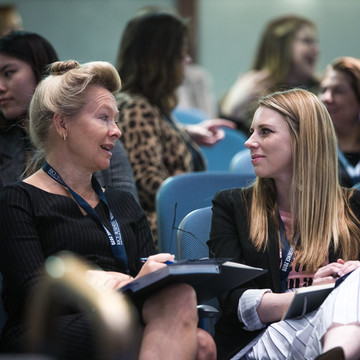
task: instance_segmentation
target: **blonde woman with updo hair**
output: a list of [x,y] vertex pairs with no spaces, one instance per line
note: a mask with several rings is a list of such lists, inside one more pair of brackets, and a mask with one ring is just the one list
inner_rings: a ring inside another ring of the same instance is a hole
[[[41,272],[46,259],[62,250],[68,250],[84,259],[95,268],[86,272],[90,282],[115,291],[139,277],[166,266],[165,262],[175,260],[172,254],[156,254],[148,221],[143,211],[130,193],[108,186],[102,188],[92,173],[108,168],[115,143],[122,134],[116,124],[118,111],[114,95],[122,84],[115,68],[107,62],[93,62],[82,64],[71,60],[52,63],[49,74],[36,88],[29,110],[31,139],[37,150],[34,162],[45,159],[40,169],[22,181],[8,185],[2,191],[0,197],[0,225],[1,231],[0,260],[4,286],[3,297],[8,314],[8,318],[1,337],[0,348],[3,352],[26,352],[25,342],[28,331],[23,316],[28,300],[40,285]],[[141,311],[144,327],[143,337],[139,353],[139,359],[159,359],[167,352],[167,359],[215,359],[215,346],[209,334],[197,328],[196,292],[190,286],[179,284],[157,292],[144,303]],[[70,311],[58,316],[54,331],[59,353],[55,353],[56,359],[104,359],[104,353],[95,350],[96,341],[87,314]],[[149,258],[144,264],[139,259],[145,257]],[[53,349],[44,349],[51,354]]]
[[[209,245],[210,253],[219,258],[232,258],[237,262],[252,266],[261,267],[268,270],[265,275],[225,294],[220,299],[222,314],[216,326],[215,338],[219,359],[280,359],[313,359],[332,348],[342,347],[346,359],[357,359],[360,352],[359,338],[360,334],[360,261],[360,194],[357,190],[341,188],[338,178],[337,143],[334,128],[328,112],[317,96],[301,88],[282,92],[276,92],[260,99],[250,129],[251,134],[245,145],[249,149],[257,180],[248,187],[221,191],[213,198],[213,214]],[[296,288],[331,283],[339,279],[345,280],[331,292],[321,307],[298,319],[281,320],[292,299]]]

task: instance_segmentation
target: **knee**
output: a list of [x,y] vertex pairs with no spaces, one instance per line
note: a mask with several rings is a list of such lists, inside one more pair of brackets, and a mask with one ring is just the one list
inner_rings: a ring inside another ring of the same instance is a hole
[[171,317],[175,321],[180,321],[182,320],[197,323],[198,319],[197,312],[197,303],[196,294],[193,288],[186,284],[177,284],[175,285],[171,285],[160,291],[147,300],[144,305],[142,311],[143,318],[146,323],[155,318],[160,318]]
[[204,330],[200,329],[198,329],[197,334],[198,345],[197,350],[197,355],[196,359],[199,360],[216,360],[217,356],[217,352],[215,343],[212,337],[209,333]]

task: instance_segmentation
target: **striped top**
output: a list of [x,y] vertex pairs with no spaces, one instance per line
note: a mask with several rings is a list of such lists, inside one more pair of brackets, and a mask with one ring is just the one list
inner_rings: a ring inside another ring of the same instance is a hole
[[[47,192],[24,182],[17,182],[3,188],[0,195],[0,270],[3,275],[4,292],[3,296],[9,317],[8,325],[17,323],[20,319],[29,294],[37,289],[35,285],[46,258],[62,250],[69,250],[91,262],[104,270],[125,272],[125,268],[113,255],[108,238],[102,226],[87,215],[83,215],[78,206],[72,198]],[[110,208],[120,226],[126,250],[130,275],[135,276],[141,268],[140,257],[146,257],[156,252],[154,246],[148,221],[143,211],[131,194],[108,186],[105,193]],[[109,213],[105,204],[101,200],[95,209],[103,223],[110,229]]]

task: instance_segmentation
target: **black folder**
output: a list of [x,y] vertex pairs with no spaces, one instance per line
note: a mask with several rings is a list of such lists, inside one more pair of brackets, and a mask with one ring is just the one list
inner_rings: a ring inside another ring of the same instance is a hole
[[321,285],[314,285],[300,288],[296,289],[294,297],[291,302],[289,306],[282,319],[283,320],[293,318],[299,318],[303,316],[307,313],[312,311],[318,308],[324,301],[329,294],[334,288],[334,282],[329,284]]
[[233,262],[226,259],[203,259],[201,260],[185,260],[172,263],[163,268],[141,277],[121,288],[121,291],[128,295],[139,306],[150,296],[162,288],[170,284],[179,283],[186,283],[192,286],[196,291],[198,303],[202,303],[245,283],[260,275],[264,274],[268,270],[249,266]]

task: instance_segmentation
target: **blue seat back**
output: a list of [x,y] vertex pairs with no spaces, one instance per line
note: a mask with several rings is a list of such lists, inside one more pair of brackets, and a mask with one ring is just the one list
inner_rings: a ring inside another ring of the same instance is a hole
[[[211,206],[203,208],[197,209],[186,215],[180,223],[177,231],[178,255],[178,259],[200,259],[205,257],[209,257],[209,251],[206,243],[209,237],[211,226],[212,213]],[[217,319],[220,313],[220,308],[217,299],[215,298],[206,302],[203,306],[209,306],[216,309],[219,312],[214,312],[212,317],[205,317],[201,324],[202,328],[208,331],[212,335],[214,335],[214,327]]]
[[359,182],[354,185],[352,186],[358,190],[360,190],[360,182]]
[[[207,164],[207,171],[228,171],[231,160],[234,155],[245,148],[244,144],[247,139],[247,135],[241,131],[228,128],[223,128],[225,135],[224,139],[220,141],[212,147],[201,146],[201,149]],[[187,109],[174,108],[173,115],[177,121],[185,125],[193,124],[197,124],[204,120],[208,119],[207,115],[204,111],[195,108]]]
[[250,151],[249,149],[244,149],[233,156],[232,160],[231,160],[229,169],[231,172],[235,172],[243,174],[247,174],[256,176],[254,170],[254,168],[251,162],[251,158]]
[[206,257],[209,257],[209,251],[206,243],[209,238],[212,214],[211,206],[194,210],[184,217],[180,223],[177,232],[178,256],[179,259],[198,259]]
[[207,163],[207,171],[228,171],[229,169],[230,163],[234,155],[245,148],[244,144],[247,139],[246,135],[240,131],[229,128],[222,128],[225,132],[225,137],[215,145],[211,147],[202,146],[201,149]]
[[170,177],[163,182],[156,195],[157,228],[159,251],[164,252],[169,252],[178,257],[176,234],[176,230],[183,218],[193,210],[212,205],[212,199],[216,192],[224,189],[247,186],[254,180],[254,176],[232,173],[228,172],[195,172],[182,174]]
[[186,125],[187,124],[196,124],[204,120],[209,118],[207,114],[203,111],[199,109],[195,108],[185,109],[179,108],[175,108],[173,111],[172,115],[176,118],[176,120],[182,124]]

